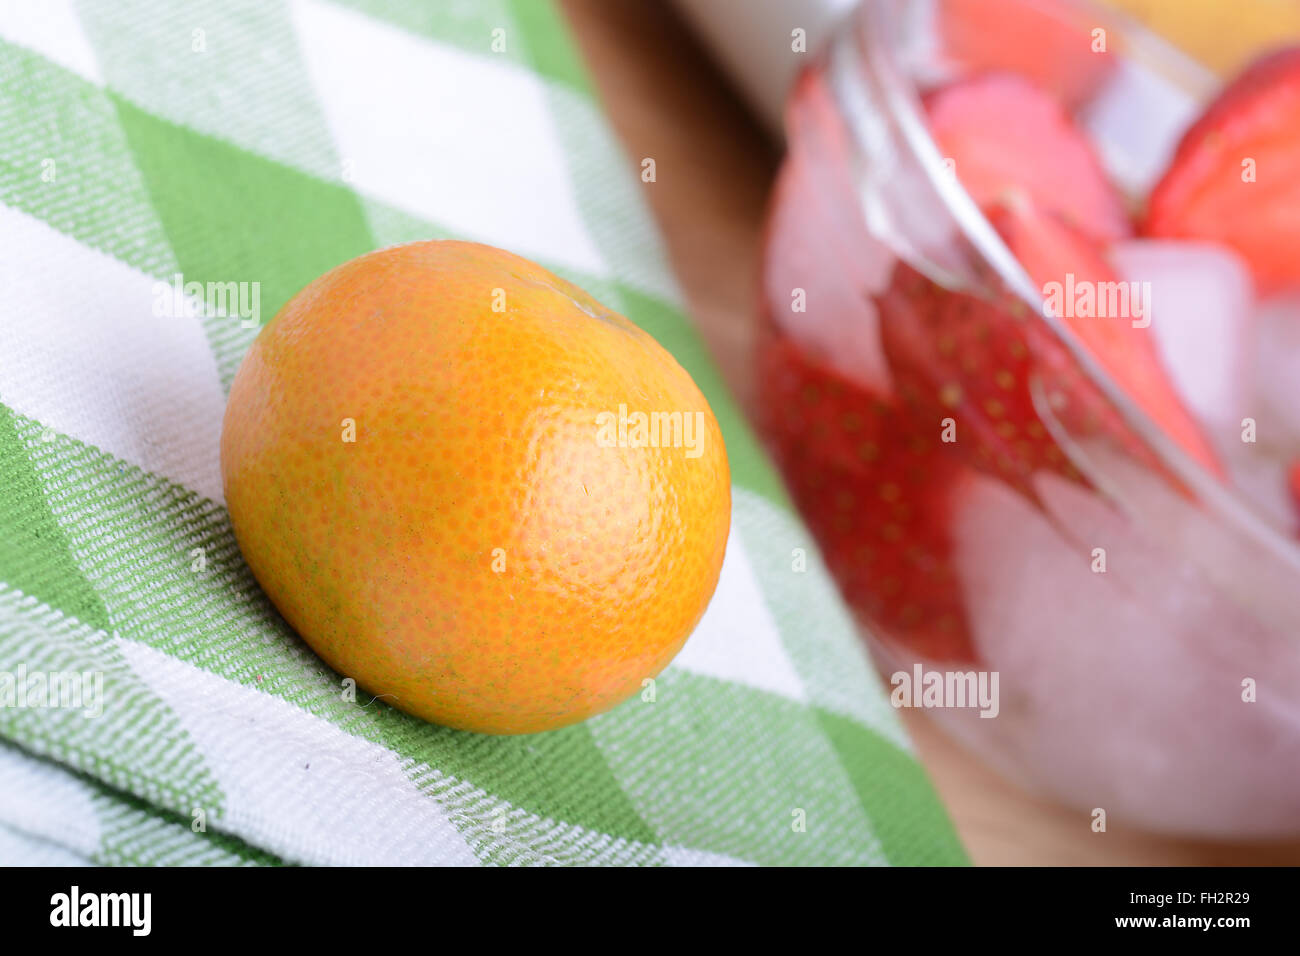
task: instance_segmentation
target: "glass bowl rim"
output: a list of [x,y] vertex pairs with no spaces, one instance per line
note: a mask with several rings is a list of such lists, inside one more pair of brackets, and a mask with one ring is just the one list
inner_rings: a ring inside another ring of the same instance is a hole
[[[928,130],[920,89],[899,57],[897,13],[932,0],[863,0],[847,15],[847,29],[836,30],[826,52],[829,72],[862,70],[876,83],[889,117],[901,133],[904,146],[953,221],[958,234],[1009,291],[1028,305],[1034,321],[1044,324],[1103,397],[1169,474],[1193,493],[1197,501],[1218,514],[1300,575],[1300,545],[1263,517],[1238,489],[1224,483],[1174,441],[1118,384],[1063,321],[1043,309],[1042,294],[968,192],[944,168],[942,152]],[[1200,105],[1220,89],[1221,79],[1125,12],[1087,0],[1049,0],[1058,8],[1123,37],[1122,50],[1139,52],[1143,63],[1157,66],[1163,75]],[[854,112],[837,96],[854,151],[865,152],[862,130],[855,125]],[[1041,0],[1017,0],[1046,9]]]

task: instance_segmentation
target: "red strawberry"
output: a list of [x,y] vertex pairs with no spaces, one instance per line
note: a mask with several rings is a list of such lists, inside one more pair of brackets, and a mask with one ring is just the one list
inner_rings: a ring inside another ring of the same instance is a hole
[[811,358],[786,339],[767,343],[760,352],[763,428],[794,498],[819,543],[829,567],[855,613],[884,638],[899,641],[911,651],[932,660],[971,661],[974,657],[959,588],[949,561],[950,503],[958,465],[948,448],[940,447],[938,430],[918,430],[902,409]]
[[931,133],[944,156],[954,161],[957,178],[982,208],[1018,196],[1056,214],[1090,238],[1107,241],[1129,236],[1130,227],[1121,199],[1110,184],[1090,146],[1058,104],[1024,78],[1011,74],[989,74],[946,86],[927,97],[926,105]]
[[1030,80],[1071,108],[1085,102],[1108,77],[1116,64],[1108,52],[1094,51],[1093,25],[1082,20],[1075,5],[1055,0],[939,0],[936,25],[942,53],[968,73],[993,70],[1014,72]]
[[1261,292],[1268,293],[1300,280],[1300,130],[1300,47],[1291,47],[1257,61],[1223,91],[1184,136],[1167,171],[1150,195],[1144,233],[1148,236],[1215,240],[1234,248],[1248,262]]

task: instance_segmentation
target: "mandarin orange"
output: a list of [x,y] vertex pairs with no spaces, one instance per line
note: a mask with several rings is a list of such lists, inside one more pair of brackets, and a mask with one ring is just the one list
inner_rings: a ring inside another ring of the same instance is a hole
[[557,728],[605,710],[642,688],[677,653],[707,607],[719,577],[730,522],[730,477],[723,439],[707,402],[690,377],[652,337],[574,285],[517,256],[484,245],[430,240],[368,254],[333,269],[299,292],[258,335],[233,382],[224,421],[221,460],[227,506],[241,550],[257,580],[286,619],[328,664],[362,688],[417,716],[456,728],[493,733],[523,733]]

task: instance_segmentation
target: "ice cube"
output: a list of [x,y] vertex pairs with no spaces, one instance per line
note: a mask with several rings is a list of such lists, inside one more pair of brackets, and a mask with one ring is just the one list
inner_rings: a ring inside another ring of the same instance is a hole
[[[1262,836],[1292,831],[1300,812],[1300,658],[1292,633],[1272,629],[1207,581],[1197,566],[1086,487],[1050,475],[1038,483],[1041,506],[987,476],[970,481],[953,521],[954,558],[982,666],[999,672],[1000,714],[990,721],[969,710],[944,712],[954,732],[1016,776],[1030,779],[1076,808],[1102,807],[1118,818],[1159,830],[1215,836],[1235,832]],[[1243,680],[1250,678],[1258,686],[1258,704],[1243,701]],[[1096,548],[1104,548],[1105,570],[1100,572]]]
[[1200,419],[1217,447],[1228,432],[1238,430],[1248,402],[1248,372],[1251,359],[1253,288],[1247,267],[1231,250],[1216,244],[1196,241],[1139,239],[1120,242],[1111,247],[1111,261],[1122,280],[1143,283],[1139,288],[1149,290],[1150,330],[1169,377],[1188,408]]
[[892,252],[868,233],[852,183],[844,145],[822,130],[820,137],[809,135],[793,146],[777,185],[768,234],[763,292],[772,318],[779,327],[818,360],[826,362],[852,380],[884,395],[892,390],[891,376],[880,341],[879,318],[872,296],[885,289],[895,261]]
[[1247,399],[1235,438],[1229,430],[1217,448],[1235,486],[1284,534],[1293,534],[1297,526],[1296,504],[1288,487],[1288,468],[1300,453],[1300,293],[1273,297],[1258,304],[1251,319],[1254,341],[1249,359]]

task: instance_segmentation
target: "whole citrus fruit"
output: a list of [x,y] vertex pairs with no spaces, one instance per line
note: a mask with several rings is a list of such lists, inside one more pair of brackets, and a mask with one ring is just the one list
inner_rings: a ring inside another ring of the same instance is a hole
[[278,609],[325,661],[372,694],[425,719],[467,730],[516,734],[556,728],[601,712],[638,690],[673,658],[701,616],[718,581],[730,521],[730,478],[722,437],[707,402],[686,372],[649,335],[572,284],[515,255],[473,243],[433,240],[364,255],[323,275],[293,298],[257,337],[234,380],[224,421],[221,458],[226,500],[236,536],[253,573]]

